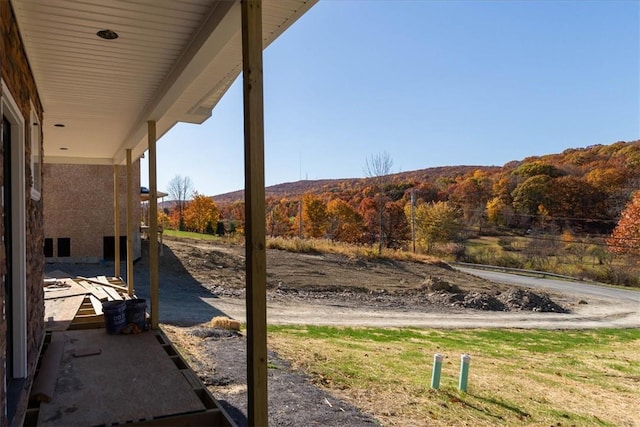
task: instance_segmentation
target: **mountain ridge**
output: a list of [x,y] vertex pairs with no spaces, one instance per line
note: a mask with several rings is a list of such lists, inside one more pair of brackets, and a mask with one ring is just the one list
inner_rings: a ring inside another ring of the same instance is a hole
[[[351,187],[364,186],[373,178],[362,177],[358,178],[338,178],[311,180],[301,180],[277,184],[265,187],[265,197],[286,198],[298,197],[308,193],[317,194],[325,193],[331,189],[327,186],[337,187],[345,184]],[[505,166],[458,165],[460,166],[439,166],[389,174],[385,178],[392,182],[407,181],[415,181],[416,183],[444,178],[452,178],[478,170],[489,172],[499,170]],[[224,193],[210,197],[217,203],[226,204],[244,200],[244,189]]]

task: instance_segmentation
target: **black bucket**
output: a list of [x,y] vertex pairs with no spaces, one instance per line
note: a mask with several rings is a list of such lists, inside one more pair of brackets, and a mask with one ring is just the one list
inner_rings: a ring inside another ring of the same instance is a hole
[[134,323],[142,330],[146,330],[146,299],[131,299],[126,301],[126,323],[129,324]]
[[105,327],[108,334],[120,334],[122,330],[126,325],[125,305],[124,301],[107,301],[102,303],[103,313],[104,313]]

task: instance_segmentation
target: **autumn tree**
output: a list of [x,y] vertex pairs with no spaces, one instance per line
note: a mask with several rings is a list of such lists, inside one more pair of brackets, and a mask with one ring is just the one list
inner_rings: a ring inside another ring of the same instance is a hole
[[384,234],[383,230],[384,212],[384,207],[386,202],[384,194],[382,190],[393,165],[393,161],[387,152],[383,152],[378,154],[369,156],[365,162],[365,175],[369,178],[373,180],[374,184],[377,188],[377,194],[375,198],[379,219],[378,221],[379,225],[378,241],[379,245],[379,252],[382,252]]
[[395,202],[388,202],[385,207],[385,211],[387,219],[384,224],[383,228],[385,235],[385,247],[397,249],[401,248],[410,236],[410,231],[409,220],[405,214],[404,209],[404,202],[400,200]]
[[167,189],[169,195],[173,200],[178,211],[179,224],[178,225],[179,230],[185,230],[184,213],[186,203],[191,197],[194,191],[193,185],[190,177],[177,175],[169,182]]
[[349,243],[356,243],[360,241],[362,234],[362,218],[350,204],[340,199],[333,199],[327,203],[327,211],[328,227],[327,234],[331,239]]
[[[459,210],[447,202],[437,202],[433,203],[424,203],[415,207],[414,211],[414,215],[416,238],[416,242],[419,247],[423,248],[426,252],[430,252],[436,243],[444,243],[457,240],[461,236],[462,226],[460,220],[461,216]],[[409,207],[405,207],[405,213],[409,216]]]
[[214,231],[220,217],[218,208],[214,201],[209,197],[195,193],[191,201],[187,205],[184,210],[184,222],[187,229],[201,233],[205,233],[208,226],[213,227]]
[[592,220],[601,219],[606,217],[605,195],[602,191],[583,179],[573,176],[564,176],[554,180],[553,190],[553,194],[555,201],[555,207],[552,213],[553,216],[565,218],[565,222],[575,226],[579,226],[584,229]]
[[476,170],[473,174],[461,180],[452,186],[452,190],[448,199],[461,209],[463,214],[464,220],[469,224],[476,224],[481,222],[485,207],[491,196],[492,185],[485,172]]
[[621,216],[611,236],[607,241],[608,246],[611,252],[618,254],[627,254],[640,260],[640,191],[636,191],[630,201],[622,212]]
[[289,202],[285,199],[275,201],[270,199],[267,203],[266,212],[266,231],[269,236],[291,236],[292,225],[291,218],[289,214]]
[[439,192],[437,187],[429,182],[421,182],[413,188],[414,195],[416,203],[429,202],[434,202],[439,200]]
[[226,206],[222,210],[221,216],[228,226],[228,230],[231,234],[236,233],[243,234],[244,232],[245,216],[244,201],[238,200]]
[[364,197],[358,207],[358,212],[362,219],[364,231],[364,235],[363,237],[364,243],[373,244],[380,241],[379,233],[382,232],[380,224],[380,217],[378,208],[378,204],[374,197]]
[[506,203],[501,197],[495,197],[486,203],[486,213],[488,222],[500,226],[508,226],[513,223],[514,213],[512,205],[510,203]]
[[306,236],[314,238],[324,237],[326,233],[328,224],[327,219],[327,208],[325,202],[320,197],[310,194],[303,195],[303,206],[302,211],[303,223],[303,227]]
[[545,163],[540,161],[533,161],[535,162],[525,163],[520,166],[513,171],[511,175],[522,177],[526,179],[539,175],[545,175],[553,178],[558,177],[563,175],[564,173],[556,167],[550,164]]
[[[516,187],[512,194],[513,198],[513,205],[517,212],[525,215],[531,218],[536,218],[542,209],[548,211],[555,203],[553,196],[553,178],[547,175],[536,175],[527,179]],[[526,221],[527,226],[531,221]]]

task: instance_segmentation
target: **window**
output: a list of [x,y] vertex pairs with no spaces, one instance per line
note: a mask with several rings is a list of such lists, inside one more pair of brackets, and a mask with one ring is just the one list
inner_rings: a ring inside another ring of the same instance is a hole
[[54,248],[53,239],[51,238],[45,238],[44,241],[44,256],[49,258],[54,256]]
[[41,179],[42,161],[40,149],[40,144],[41,130],[40,121],[32,103],[30,116],[31,122],[30,136],[31,142],[31,175],[32,179],[31,194],[32,199],[36,200],[40,200],[41,194]]
[[70,245],[70,238],[58,238],[57,243],[57,256],[60,257],[69,257],[71,256]]

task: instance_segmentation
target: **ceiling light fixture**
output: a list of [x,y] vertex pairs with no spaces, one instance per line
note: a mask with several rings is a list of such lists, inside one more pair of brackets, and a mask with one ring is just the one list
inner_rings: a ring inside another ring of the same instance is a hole
[[107,40],[113,40],[118,38],[120,36],[114,31],[109,29],[105,29],[97,32],[96,35],[101,38]]

